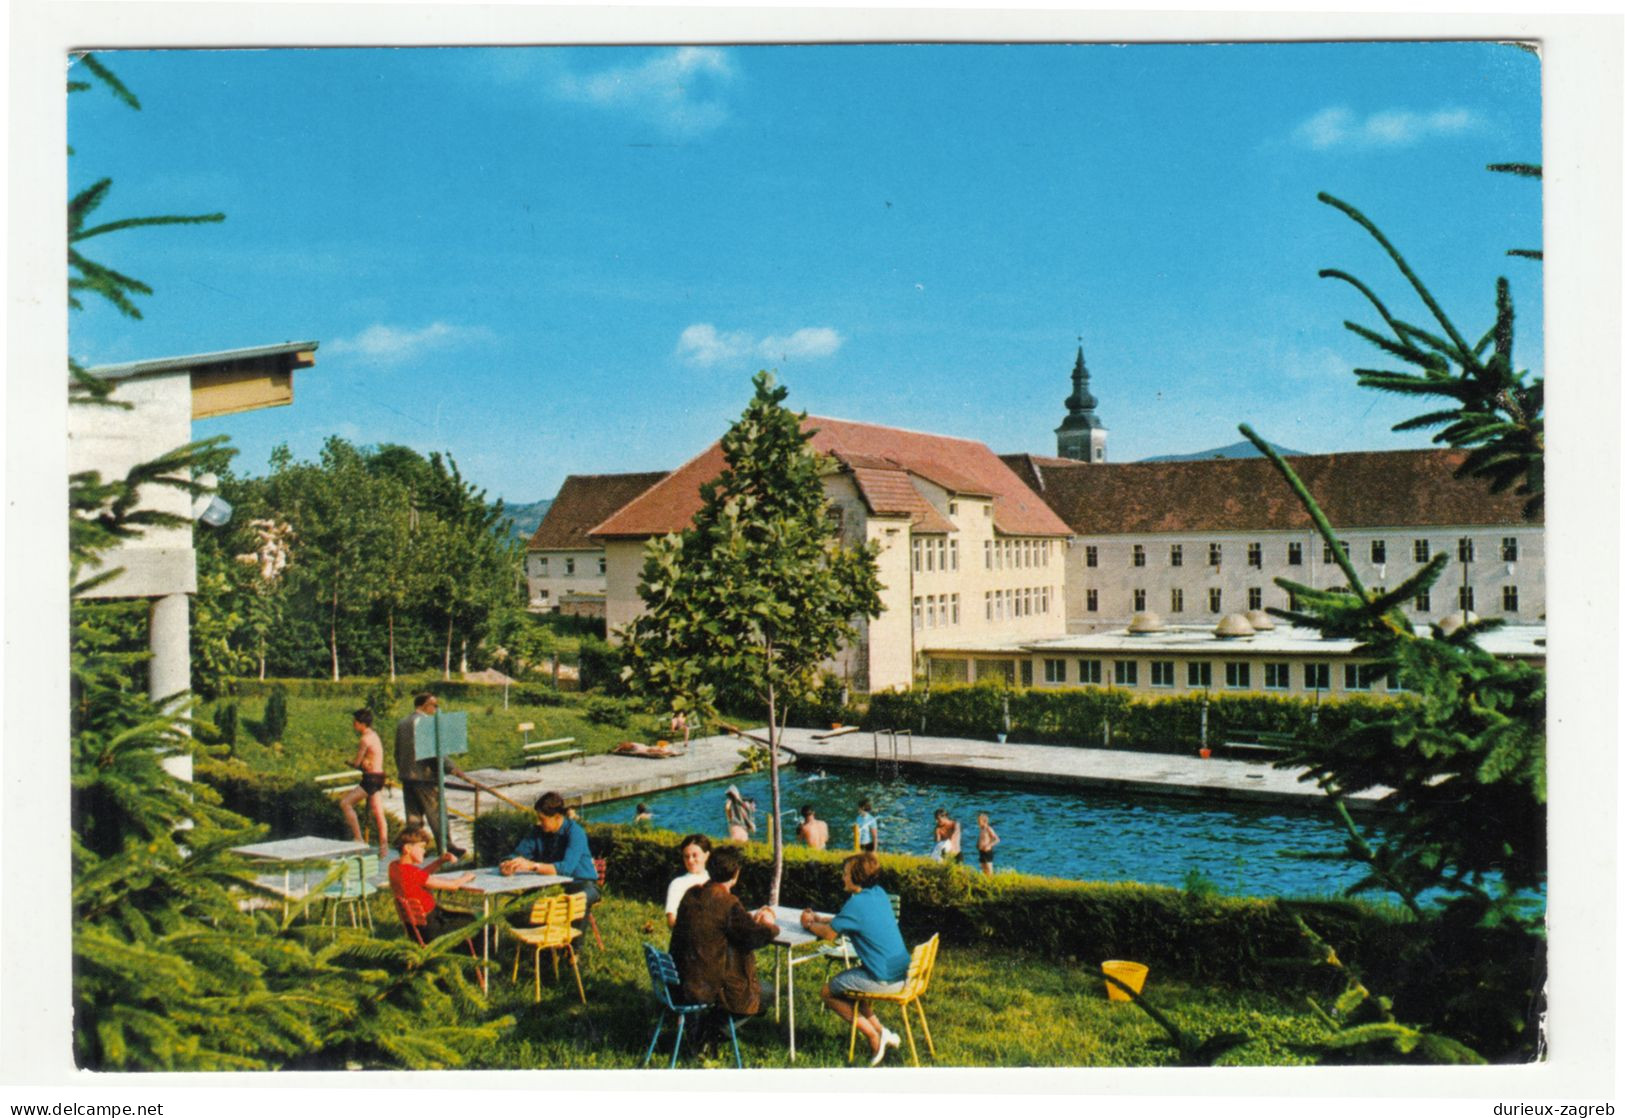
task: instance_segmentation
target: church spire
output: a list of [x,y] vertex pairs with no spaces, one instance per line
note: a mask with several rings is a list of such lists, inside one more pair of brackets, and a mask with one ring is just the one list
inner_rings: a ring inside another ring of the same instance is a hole
[[1102,422],[1094,412],[1098,402],[1089,390],[1090,375],[1085,361],[1080,337],[1074,367],[1071,374],[1072,392],[1064,402],[1068,412],[1055,432],[1057,436],[1057,452],[1060,457],[1089,462],[1105,461],[1105,440],[1107,432]]

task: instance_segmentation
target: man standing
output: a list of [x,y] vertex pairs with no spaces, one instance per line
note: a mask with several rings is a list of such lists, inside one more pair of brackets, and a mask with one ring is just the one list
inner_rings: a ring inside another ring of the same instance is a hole
[[812,805],[804,805],[800,809],[803,821],[798,827],[798,836],[811,848],[821,850],[825,849],[828,841],[828,823],[817,818]]
[[435,764],[429,760],[419,761],[415,755],[415,730],[418,719],[435,716],[438,709],[438,699],[432,693],[424,692],[413,696],[414,711],[398,721],[395,732],[395,754],[399,778],[402,786],[408,827],[427,825],[433,832],[439,852],[463,856],[464,850],[448,843],[448,837],[440,832],[439,796]]

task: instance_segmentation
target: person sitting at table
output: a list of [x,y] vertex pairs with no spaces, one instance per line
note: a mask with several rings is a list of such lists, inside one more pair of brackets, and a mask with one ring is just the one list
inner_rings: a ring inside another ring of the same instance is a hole
[[[708,1004],[734,1017],[755,1015],[761,1008],[761,993],[753,951],[773,941],[780,934],[769,907],[748,913],[734,893],[743,860],[737,848],[722,845],[712,852],[707,863],[708,883],[689,890],[679,904],[670,950],[679,973],[683,1000],[690,1004]],[[712,1037],[719,1022],[714,1012],[703,1026]]]
[[[537,825],[519,842],[510,858],[500,863],[499,871],[507,877],[519,872],[561,876],[572,879],[564,886],[564,893],[585,893],[589,908],[599,902],[598,873],[593,860],[585,830],[579,822],[567,816],[563,797],[555,791],[547,791],[536,802]],[[584,929],[585,919],[577,922],[577,927]]]
[[[828,921],[819,920],[812,909],[804,909],[799,919],[804,930],[825,940],[833,940],[839,935],[847,936],[858,956],[859,965],[834,976],[819,992],[825,1004],[847,1023],[853,1022],[856,998],[863,994],[900,992],[911,961],[886,894],[879,886],[880,865],[876,854],[865,852],[850,856],[843,862],[843,886],[850,895],[839,913]],[[871,1003],[865,1003],[856,1025],[874,1050],[871,1066],[879,1066],[888,1050],[900,1044],[900,1037],[877,1021]]]
[[686,835],[681,841],[679,851],[685,873],[671,881],[667,892],[665,910],[668,927],[675,926],[678,906],[689,890],[710,881],[706,866],[713,846],[708,836],[698,833]]
[[423,856],[433,835],[425,826],[405,828],[397,837],[394,844],[401,856],[389,865],[388,876],[392,892],[397,899],[415,901],[426,919],[419,931],[426,940],[439,937],[470,921],[470,915],[457,913],[448,914],[439,908],[431,890],[456,890],[474,878],[472,871],[456,877],[434,876],[440,868],[456,860],[456,856],[448,852],[441,855],[431,863],[423,865]]

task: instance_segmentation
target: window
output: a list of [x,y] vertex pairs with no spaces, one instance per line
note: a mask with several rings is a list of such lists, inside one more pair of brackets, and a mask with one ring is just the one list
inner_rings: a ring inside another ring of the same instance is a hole
[[1344,689],[1351,691],[1364,691],[1369,690],[1376,679],[1380,678],[1381,674],[1373,665],[1365,664],[1345,664],[1344,669]]
[[946,537],[935,540],[936,566],[937,570],[944,571],[948,570],[948,547]]
[[1179,588],[1173,588],[1170,593],[1170,611],[1175,613],[1182,612],[1184,607],[1183,591]]
[[1045,658],[1044,663],[1044,678],[1046,684],[1064,684],[1066,680],[1066,663],[1064,659],[1057,659]]
[[1262,588],[1258,587],[1252,587],[1248,589],[1248,610],[1259,610],[1263,608],[1262,603]]
[[959,540],[955,538],[948,542],[948,553],[949,565],[948,569],[955,571],[959,571]]
[[1137,661],[1114,661],[1114,676],[1116,684],[1120,686],[1137,686]]
[[1225,675],[1226,687],[1231,688],[1244,689],[1250,687],[1250,664],[1245,662],[1232,662],[1225,663]]
[[1218,543],[1210,543],[1209,548],[1209,557],[1208,561],[1210,566],[1220,566],[1222,559],[1222,545]]
[[1146,610],[1146,591],[1143,589],[1134,589],[1132,593],[1133,599],[1133,612],[1142,612]]
[[1092,544],[1085,547],[1085,565],[1089,568],[1094,568],[1098,566],[1098,548]]
[[1306,690],[1323,691],[1330,691],[1330,665],[1326,663],[1305,663],[1304,668],[1304,686]]
[[1506,613],[1518,613],[1518,588],[1514,585],[1507,585],[1502,588],[1502,610]]
[[960,595],[956,593],[950,596],[951,610],[951,623],[957,626],[960,622]]
[[1249,544],[1247,550],[1247,562],[1250,567],[1261,568],[1263,555],[1261,543],[1254,542]]
[[918,572],[923,571],[923,553],[924,541],[917,537],[911,540],[912,566],[913,571]]
[[575,573],[575,562],[574,558],[565,558],[565,576],[573,576]]
[[1081,659],[1077,661],[1079,682],[1083,684],[1100,684],[1102,680],[1102,662],[1097,659]]
[[[1333,564],[1337,562],[1337,557],[1330,543],[1324,543],[1322,561],[1325,564]],[[1345,556],[1348,554],[1347,541],[1337,540],[1337,547]]]
[[992,554],[993,542],[990,540],[984,540],[984,567],[989,570],[993,569],[993,561]]
[[1287,544],[1287,561],[1289,565],[1303,565],[1303,543],[1295,542]]
[[1474,589],[1470,586],[1463,586],[1458,589],[1458,608],[1464,611],[1472,611],[1475,607]]
[[1146,554],[1144,546],[1139,544],[1134,544],[1132,551],[1132,562],[1134,567],[1144,567],[1146,564]]
[[1087,612],[1098,612],[1098,589],[1087,589],[1085,592],[1085,606]]
[[953,517],[958,515],[958,503],[954,500],[950,500],[948,503],[948,516]]
[[1409,690],[1402,678],[1397,671],[1389,671],[1385,678],[1385,686],[1388,692],[1404,692]]
[[1029,688],[1033,685],[1033,666],[1031,660],[1022,660],[1020,663],[1020,670],[1021,686]]
[[994,619],[993,592],[987,590],[984,595],[985,620],[991,621]]
[[599,575],[603,575],[607,574],[607,558],[600,557],[597,561]]
[[1171,567],[1182,567],[1182,545],[1178,544],[1171,544],[1169,552],[1169,563]]
[[1501,545],[1501,559],[1505,562],[1512,563],[1518,561],[1518,540],[1514,537],[1503,537]]
[[1374,564],[1386,564],[1386,544],[1385,540],[1372,540],[1370,543],[1370,561]]
[[1187,664],[1187,685],[1193,688],[1199,687],[1207,688],[1212,686],[1212,666],[1210,662],[1204,661],[1192,661]]
[[1290,688],[1290,664],[1283,662],[1266,662],[1264,666],[1264,688],[1274,690],[1284,690]]
[[1155,660],[1150,663],[1151,686],[1170,688],[1175,686],[1174,661],[1167,661]]
[[548,576],[549,560],[545,555],[536,559],[537,574],[540,576]]
[[1210,588],[1208,592],[1209,612],[1214,613],[1219,613],[1222,609],[1222,590],[1218,588]]
[[1463,563],[1468,563],[1474,561],[1474,542],[1471,538],[1463,537],[1458,540],[1458,560]]
[[1431,551],[1430,542],[1426,539],[1415,539],[1413,542],[1413,561],[1420,563],[1425,563],[1431,558]]
[[923,599],[919,596],[912,597],[912,618],[913,628],[917,630],[922,628],[923,618]]
[[1426,613],[1431,611],[1431,596],[1429,591],[1425,590],[1418,593],[1414,601],[1413,606],[1414,610],[1419,613]]

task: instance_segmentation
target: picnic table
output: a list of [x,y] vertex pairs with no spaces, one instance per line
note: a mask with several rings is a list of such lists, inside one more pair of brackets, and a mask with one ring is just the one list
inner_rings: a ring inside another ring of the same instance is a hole
[[[492,898],[497,895],[535,891],[569,883],[572,879],[564,876],[522,872],[504,876],[498,866],[473,869],[474,878],[460,887],[460,891],[470,892],[481,896],[484,917],[490,916]],[[491,926],[482,928],[482,957],[488,964],[491,944]],[[440,871],[442,875],[451,876],[466,872],[450,867]]]
[[[789,1056],[792,1061],[796,1060],[795,1030],[794,967],[819,958],[817,948],[824,942],[800,926],[801,908],[780,905],[772,906],[775,922],[780,929],[779,934],[771,943],[775,947],[774,986],[775,1020],[780,1020],[780,1000],[779,996],[781,965],[783,969],[787,991]],[[815,917],[822,922],[832,919],[832,914],[816,912]],[[806,949],[798,955],[798,949]]]
[[[290,900],[307,896],[310,888],[308,869],[313,866],[325,866],[338,858],[370,852],[373,848],[370,844],[312,836],[301,836],[293,838],[263,842],[231,848],[235,852],[262,864],[282,866],[283,886],[277,891],[272,879],[260,878],[261,883],[282,896],[285,917]],[[296,866],[303,867],[299,891],[292,886],[292,872]]]

